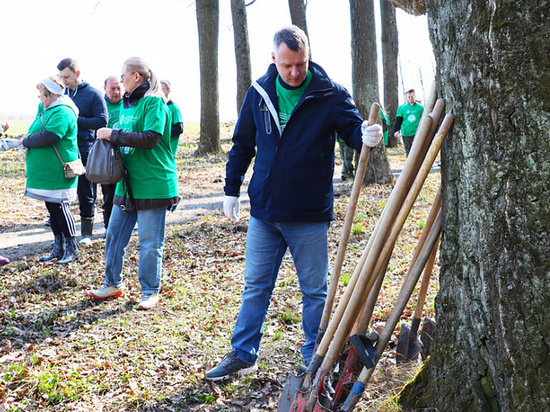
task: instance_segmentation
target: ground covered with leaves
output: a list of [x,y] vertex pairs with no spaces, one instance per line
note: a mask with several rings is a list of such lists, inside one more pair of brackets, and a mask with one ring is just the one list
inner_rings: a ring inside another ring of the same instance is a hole
[[[82,250],[79,260],[66,266],[38,262],[38,257],[48,251],[30,248],[27,256],[0,268],[0,411],[275,411],[287,372],[295,372],[301,361],[299,349],[304,340],[301,325],[301,307],[296,275],[290,255],[285,256],[267,319],[257,372],[243,379],[217,384],[206,382],[204,372],[214,366],[230,348],[229,342],[239,307],[242,290],[246,234],[249,214],[245,208],[238,223],[232,223],[219,213],[186,223],[169,225],[166,231],[163,286],[159,305],[151,311],[136,311],[140,293],[137,277],[139,246],[135,236],[128,247],[124,272],[127,290],[121,298],[98,303],[87,298],[87,290],[101,286],[105,261],[102,239],[95,240],[93,246]],[[372,328],[380,327],[388,316],[399,291],[439,184],[439,173],[431,173],[397,242],[373,317]],[[230,148],[231,126],[222,131],[223,155],[196,157],[198,131],[191,129],[182,137],[177,158],[180,187],[185,199],[222,194],[226,154]],[[2,218],[0,224],[0,234],[43,223],[47,213],[43,203],[21,197],[24,186],[24,161],[14,152],[0,154]],[[347,283],[392,190],[392,186],[373,185],[363,189],[359,201],[341,279],[339,296]],[[416,371],[418,364],[403,368],[395,366],[395,354],[390,345],[371,380],[358,410],[398,411],[391,398]],[[331,226],[329,246],[331,259],[335,258],[352,182],[335,182],[335,220]],[[424,313],[433,319],[433,298],[437,290],[438,267],[436,263]],[[388,149],[392,169],[402,169],[405,159],[403,148]],[[416,300],[416,290],[402,319],[409,323]],[[342,163],[337,156],[336,178]]]

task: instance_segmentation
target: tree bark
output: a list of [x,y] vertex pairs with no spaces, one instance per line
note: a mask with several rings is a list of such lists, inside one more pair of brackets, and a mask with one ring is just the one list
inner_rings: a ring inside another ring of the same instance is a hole
[[252,82],[249,41],[248,34],[246,9],[244,0],[231,0],[231,6],[233,27],[237,77],[237,113],[239,113],[247,91]]
[[[367,119],[372,102],[379,102],[376,39],[375,25],[371,23],[375,20],[373,0],[350,0],[351,35],[353,96],[360,113],[364,119]],[[363,182],[367,184],[386,184],[392,182],[392,175],[383,140],[371,150]]]
[[399,8],[410,14],[415,15],[421,15],[426,14],[426,0],[391,0],[395,7]]
[[288,0],[289,7],[291,19],[291,23],[297,26],[303,30],[308,38],[309,42],[309,36],[307,28],[306,10],[307,6],[307,0]]
[[381,28],[382,60],[383,64],[384,93],[384,109],[390,120],[391,125],[388,129],[388,143],[389,147],[393,147],[397,146],[399,142],[393,133],[398,105],[398,33],[396,21],[396,13],[395,8],[390,0],[380,0]]
[[430,33],[436,57],[438,90],[455,118],[453,132],[447,137],[442,158],[443,204],[444,222],[441,252],[440,290],[436,299],[437,327],[432,355],[416,379],[403,390],[399,401],[405,408],[452,411],[548,411],[550,406],[550,319],[546,313],[550,304],[550,199],[548,185],[550,181],[549,144],[550,116],[550,33],[548,22],[550,1],[528,2],[516,0],[441,0],[428,3]]
[[218,56],[219,11],[219,5],[218,0],[196,0],[196,9],[198,29],[200,62],[201,115],[200,126],[200,138],[197,152],[201,155],[211,153],[220,153],[219,104]]

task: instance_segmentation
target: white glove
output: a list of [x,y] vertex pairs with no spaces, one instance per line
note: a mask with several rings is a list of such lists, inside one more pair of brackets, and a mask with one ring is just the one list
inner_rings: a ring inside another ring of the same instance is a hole
[[5,139],[1,139],[0,142],[0,149],[1,151],[5,151],[10,150],[19,146],[20,146],[20,139],[7,138]]
[[227,217],[233,221],[237,221],[240,209],[240,202],[239,197],[225,195],[223,205],[224,212]]
[[375,124],[369,126],[367,121],[364,121],[361,127],[362,131],[362,140],[364,144],[370,147],[375,147],[380,141],[383,135],[383,130],[381,125]]

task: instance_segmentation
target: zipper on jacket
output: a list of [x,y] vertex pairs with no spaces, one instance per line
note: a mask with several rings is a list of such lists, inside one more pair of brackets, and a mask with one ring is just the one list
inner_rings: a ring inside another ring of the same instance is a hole
[[272,133],[272,129],[271,120],[270,122],[271,117],[268,109],[263,99],[262,100],[260,109],[264,114],[264,118],[265,128],[266,134],[270,135]]

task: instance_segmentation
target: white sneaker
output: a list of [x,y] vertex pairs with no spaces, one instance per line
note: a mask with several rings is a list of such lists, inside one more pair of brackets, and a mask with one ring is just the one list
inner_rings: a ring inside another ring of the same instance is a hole
[[95,299],[117,298],[123,295],[123,288],[118,288],[110,286],[102,285],[100,289],[89,291],[88,294],[89,296]]
[[92,245],[92,239],[88,237],[84,237],[79,241],[79,245],[83,247],[88,247]]
[[159,301],[159,297],[158,293],[154,293],[152,294],[144,294],[137,308],[137,309],[142,310],[147,310],[153,308],[158,302]]

